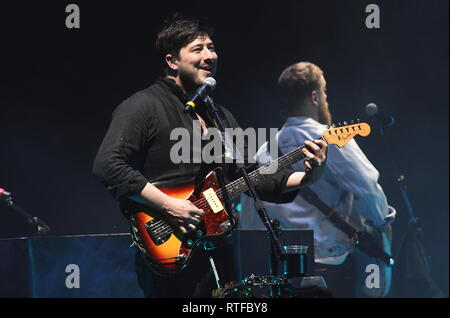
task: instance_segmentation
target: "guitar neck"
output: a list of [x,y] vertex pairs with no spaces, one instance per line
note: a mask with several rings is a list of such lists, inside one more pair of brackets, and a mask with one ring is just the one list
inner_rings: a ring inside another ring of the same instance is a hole
[[[278,171],[289,167],[293,164],[305,158],[302,149],[306,147],[303,146],[295,150],[278,158],[278,159],[271,162],[249,173],[249,177],[253,185],[257,185],[262,183],[271,177],[273,173]],[[248,190],[247,185],[243,177],[241,177],[230,183],[225,187],[229,197],[231,199],[236,197],[242,193]],[[323,140],[325,138],[319,138]]]

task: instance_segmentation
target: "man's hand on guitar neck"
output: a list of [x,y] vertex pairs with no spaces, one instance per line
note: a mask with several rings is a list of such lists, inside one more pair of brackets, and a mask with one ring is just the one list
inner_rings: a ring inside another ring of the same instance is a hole
[[298,189],[300,187],[308,185],[315,182],[322,175],[325,165],[326,160],[327,144],[324,140],[319,139],[314,141],[305,141],[305,146],[302,150],[304,155],[306,159],[304,163],[306,167],[306,172],[294,172],[288,179],[287,184],[286,191],[290,191]]
[[307,159],[304,163],[308,171],[309,170],[313,170],[313,168],[320,167],[326,162],[327,143],[319,138],[313,142],[309,140],[305,141],[305,148],[303,148],[303,153]]
[[308,185],[313,183],[320,178],[323,172],[325,165],[326,159],[326,155],[328,147],[327,143],[323,140],[319,139],[314,141],[305,141],[305,148],[302,150],[307,160],[304,161],[306,168],[304,179],[301,185]]
[[131,198],[142,203],[156,207],[166,215],[168,222],[177,227],[179,232],[185,233],[196,230],[196,226],[200,221],[200,216],[202,216],[206,213],[201,209],[197,208],[193,203],[187,200],[172,198],[148,182],[142,191],[140,198],[134,197]]

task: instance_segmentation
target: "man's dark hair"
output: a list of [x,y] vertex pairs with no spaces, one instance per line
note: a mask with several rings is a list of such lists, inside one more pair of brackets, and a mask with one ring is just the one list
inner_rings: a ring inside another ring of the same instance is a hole
[[166,55],[171,54],[178,59],[180,50],[200,36],[207,36],[211,38],[213,34],[213,28],[204,24],[199,20],[191,18],[185,18],[180,14],[178,13],[173,15],[170,20],[166,20],[164,28],[158,33],[156,43],[156,48],[163,62]]

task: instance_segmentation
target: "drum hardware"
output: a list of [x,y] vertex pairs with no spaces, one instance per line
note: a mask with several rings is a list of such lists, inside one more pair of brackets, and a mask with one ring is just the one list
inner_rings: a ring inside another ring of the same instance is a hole
[[[256,276],[252,274],[252,275],[243,279],[239,282],[235,284],[231,283],[227,284],[224,289],[217,293],[216,293],[218,298],[258,298],[253,288],[264,288],[270,286],[278,286],[280,287],[286,285],[286,277],[280,276]],[[261,298],[266,298],[270,297],[269,295],[265,295]]]
[[[284,275],[273,276],[269,275],[263,276],[256,276],[252,274],[251,276],[244,278],[238,283],[231,282],[226,284],[223,289],[217,289],[213,292],[213,296],[219,298],[291,298],[314,297],[332,297],[322,276],[313,276],[293,277],[289,278]],[[276,287],[277,291],[277,294],[272,294],[270,290],[271,287]]]

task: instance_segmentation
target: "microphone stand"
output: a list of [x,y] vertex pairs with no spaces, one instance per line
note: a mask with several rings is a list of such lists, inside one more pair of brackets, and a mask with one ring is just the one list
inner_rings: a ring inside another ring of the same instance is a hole
[[277,220],[269,217],[262,201],[259,199],[254,186],[244,166],[242,156],[239,151],[235,146],[231,138],[231,144],[232,148],[230,150],[230,146],[227,142],[230,138],[226,138],[225,128],[223,119],[211,97],[205,96],[204,103],[215,125],[220,130],[222,144],[225,151],[231,154],[237,165],[240,173],[244,180],[255,205],[255,207],[262,222],[267,230],[271,244],[271,272],[277,274],[278,272],[278,261],[282,260],[286,257],[286,253],[283,248],[279,240],[278,235],[280,231]]
[[[278,275],[278,267],[279,261],[286,259],[286,252],[283,248],[278,237],[281,231],[280,232],[279,222],[275,219],[270,218],[266,210],[262,201],[258,197],[254,187],[244,167],[240,167],[240,172],[249,190],[249,192],[254,202],[254,205],[261,220],[265,227],[266,227],[269,238],[271,248],[270,263],[270,271],[272,275]],[[281,291],[282,290],[278,289],[276,295],[277,296],[281,296]],[[274,288],[271,287],[270,289],[272,297],[274,294]]]
[[36,230],[34,231],[38,235],[45,235],[51,230],[49,226],[42,220],[37,217],[34,217],[28,213],[20,207],[14,203],[11,196],[7,196],[9,197],[3,199],[8,207],[17,212],[28,220],[28,222],[34,226]]
[[[422,271],[427,284],[438,296],[436,297],[442,297],[443,294],[434,282],[431,276],[431,268],[423,246],[421,234],[422,232],[422,228],[419,224],[418,219],[415,215],[413,209],[412,204],[407,192],[406,179],[405,175],[400,172],[399,166],[394,154],[393,154],[392,149],[394,149],[391,144],[390,139],[386,137],[385,128],[392,125],[380,123],[380,134],[382,137],[387,152],[391,154],[391,161],[397,176],[396,180],[400,189],[401,195],[407,211],[409,218],[408,230],[404,235],[401,241],[397,257],[403,256],[404,259],[407,255],[406,247],[414,249],[415,254],[418,258],[417,261]],[[403,263],[405,267],[403,275],[408,276],[410,273],[410,269],[405,268],[416,264],[411,264],[407,260],[403,259]],[[407,279],[411,279],[411,277],[406,277]],[[408,251],[412,253],[413,251]]]

